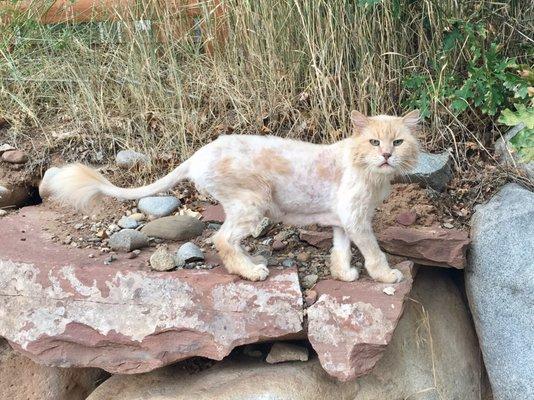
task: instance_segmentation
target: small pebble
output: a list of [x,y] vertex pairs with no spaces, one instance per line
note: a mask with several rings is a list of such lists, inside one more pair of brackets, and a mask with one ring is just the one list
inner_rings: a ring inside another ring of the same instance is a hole
[[2,217],[8,214],[8,212],[6,210],[0,209],[0,217]]
[[302,280],[302,284],[303,288],[308,289],[312,288],[314,286],[318,279],[318,275],[314,274],[308,274],[310,275],[306,275]]
[[293,259],[287,258],[282,261],[282,266],[288,268],[295,266],[296,262]]
[[298,254],[297,253],[296,259],[301,262],[305,262],[309,261],[310,257],[310,253],[308,252],[303,252]]
[[151,269],[159,271],[166,271],[174,269],[175,265],[174,258],[168,250],[168,246],[164,245],[158,248],[150,257],[150,265]]
[[183,267],[185,264],[193,262],[202,261],[204,260],[204,255],[201,249],[192,242],[187,242],[181,246],[177,251],[174,258],[176,267]]
[[137,213],[133,213],[128,217],[138,222],[144,221],[146,220],[146,216],[142,213],[141,213],[135,212]]
[[447,222],[448,223],[444,223],[443,226],[444,228],[448,229],[452,229],[454,228],[454,224],[453,226],[452,224]]
[[129,259],[133,259],[138,257],[141,252],[141,250],[137,249],[129,253],[128,252],[127,258]]
[[118,225],[120,228],[127,229],[134,229],[138,227],[139,223],[139,222],[131,217],[124,216],[118,221]]
[[383,293],[384,293],[390,296],[394,295],[396,290],[394,287],[390,286],[387,287],[383,289]]
[[275,239],[272,244],[272,246],[273,250],[278,251],[283,250],[287,245],[283,242],[277,239]]
[[271,223],[269,219],[265,217],[264,217],[251,233],[254,238],[258,238],[266,234],[269,228]]
[[312,305],[316,302],[317,298],[318,295],[316,291],[310,289],[305,291],[305,295],[304,299],[306,304],[308,307]]

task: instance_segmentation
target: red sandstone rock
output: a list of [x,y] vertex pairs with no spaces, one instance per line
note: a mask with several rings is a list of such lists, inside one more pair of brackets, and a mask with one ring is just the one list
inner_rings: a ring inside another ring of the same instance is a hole
[[247,282],[218,268],[210,271],[184,270],[162,273],[140,269],[147,257],[146,249],[134,260],[120,257],[109,266],[105,266],[101,255],[89,259],[90,249],[78,249],[51,243],[41,227],[54,214],[41,207],[31,207],[3,218],[0,251],[0,335],[6,338],[14,348],[36,361],[54,366],[99,367],[113,373],[142,373],[193,356],[201,356],[220,360],[236,346],[290,335],[302,332],[303,304],[296,269],[273,270],[265,282]]
[[453,267],[460,269],[464,268],[466,261],[466,252],[470,241],[467,232],[453,229],[444,229],[435,227],[418,229],[402,227],[389,227],[377,235],[379,243],[384,250],[390,253],[407,257],[419,264],[435,266]]
[[[114,373],[141,373],[193,356],[221,359],[236,346],[266,340],[303,338],[303,302],[296,269],[273,270],[265,282],[249,282],[228,274],[221,268],[210,270],[181,270],[163,273],[146,270],[146,263],[151,251],[145,249],[134,259],[128,259],[126,254],[117,254],[117,260],[110,265],[104,265],[107,254],[94,254],[94,250],[74,248],[53,243],[42,227],[62,216],[41,206],[24,208],[3,218],[0,227],[0,335],[6,337],[14,348],[36,361],[53,366],[99,367]],[[307,291],[309,338],[326,371],[340,380],[347,380],[364,374],[374,366],[388,342],[402,313],[404,298],[411,288],[410,261],[398,266],[407,277],[402,283],[392,285],[377,283],[365,277],[350,283],[330,280],[318,282],[313,291]],[[383,293],[383,288],[393,285],[396,290],[392,297]]]
[[313,246],[321,249],[328,250],[332,245],[333,235],[331,231],[319,231],[301,230],[299,234],[300,240],[304,241]]
[[213,205],[210,204],[205,207],[204,211],[201,212],[203,221],[207,222],[211,222],[222,223],[225,221],[225,215],[223,207],[219,204]]
[[398,214],[396,218],[396,222],[402,225],[407,226],[413,225],[416,221],[417,217],[417,214],[413,211],[406,211]]
[[[365,277],[356,282],[344,282],[332,280],[320,281],[314,288],[320,297],[308,310],[308,336],[312,346],[318,354],[322,366],[331,375],[342,381],[353,379],[370,371],[381,357],[403,312],[405,296],[410,292],[412,284],[412,262],[406,261],[395,266],[404,273],[405,279],[399,284],[382,284]],[[393,297],[383,293],[383,288],[392,286],[396,289]]]

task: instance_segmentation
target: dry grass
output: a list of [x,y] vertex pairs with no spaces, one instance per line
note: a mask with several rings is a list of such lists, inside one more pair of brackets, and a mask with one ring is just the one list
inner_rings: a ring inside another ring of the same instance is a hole
[[[370,1],[322,0],[305,2],[296,0],[228,0],[223,2],[229,13],[223,23],[228,29],[228,38],[210,56],[195,38],[196,28],[174,41],[158,42],[151,32],[136,32],[132,22],[120,21],[122,41],[95,45],[88,32],[74,33],[73,28],[45,27],[31,22],[36,9],[19,17],[2,32],[0,52],[0,114],[10,121],[10,130],[0,131],[0,135],[30,151],[35,165],[47,165],[53,153],[63,153],[63,159],[105,164],[120,148],[133,148],[152,155],[155,162],[152,168],[143,172],[146,179],[152,173],[167,170],[200,146],[222,133],[269,133],[319,142],[331,142],[347,135],[350,109],[357,109],[370,114],[404,112],[402,81],[415,70],[431,68],[430,61],[438,56],[448,21],[453,18],[465,18],[483,6],[489,19],[499,26],[499,36],[514,53],[514,40],[519,42],[529,21],[530,2],[509,2],[504,3],[445,0],[429,0],[405,2],[383,0],[374,6],[364,4]],[[433,148],[452,147],[458,160],[466,159],[465,137],[485,135],[493,128],[483,121],[456,119],[443,105],[434,104],[433,113],[424,130],[423,141]],[[180,27],[184,31],[184,20],[174,12],[155,7],[155,3],[146,2],[145,10],[131,10],[138,18],[158,20],[163,32],[169,36]],[[213,42],[216,32],[209,0],[202,7],[203,40]],[[467,49],[459,48],[449,56],[451,63],[462,64]]]

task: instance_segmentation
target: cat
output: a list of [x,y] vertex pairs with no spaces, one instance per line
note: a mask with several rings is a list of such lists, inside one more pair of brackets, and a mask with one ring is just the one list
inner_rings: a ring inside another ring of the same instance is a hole
[[367,272],[376,281],[388,283],[400,282],[404,277],[399,270],[390,268],[384,253],[380,250],[372,228],[372,218],[376,208],[389,194],[391,181],[394,176],[405,173],[415,165],[419,149],[415,133],[419,122],[419,110],[414,110],[402,117],[383,115],[368,117],[357,111],[351,111],[352,133],[351,137],[332,144],[314,144],[272,136],[238,135],[223,135],[201,148],[166,176],[149,185],[137,188],[120,188],[115,186],[95,170],[80,164],[66,165],[43,179],[40,188],[42,194],[49,194],[62,202],[82,209],[103,195],[124,199],[137,199],[170,189],[183,179],[190,179],[201,193],[207,193],[220,202],[227,218],[212,239],[227,270],[251,281],[265,280],[269,273],[266,262],[255,262],[239,243],[249,235],[263,218],[300,226],[314,224],[333,227],[333,244],[330,261],[331,276],[342,281],[355,281],[358,277],[359,271],[351,265],[351,241],[357,246],[363,255]]

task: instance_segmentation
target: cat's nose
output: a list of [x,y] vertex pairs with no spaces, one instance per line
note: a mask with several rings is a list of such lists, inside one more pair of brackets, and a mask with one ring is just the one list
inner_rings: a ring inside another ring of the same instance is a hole
[[385,159],[386,160],[387,160],[391,157],[391,153],[382,153],[382,154]]

